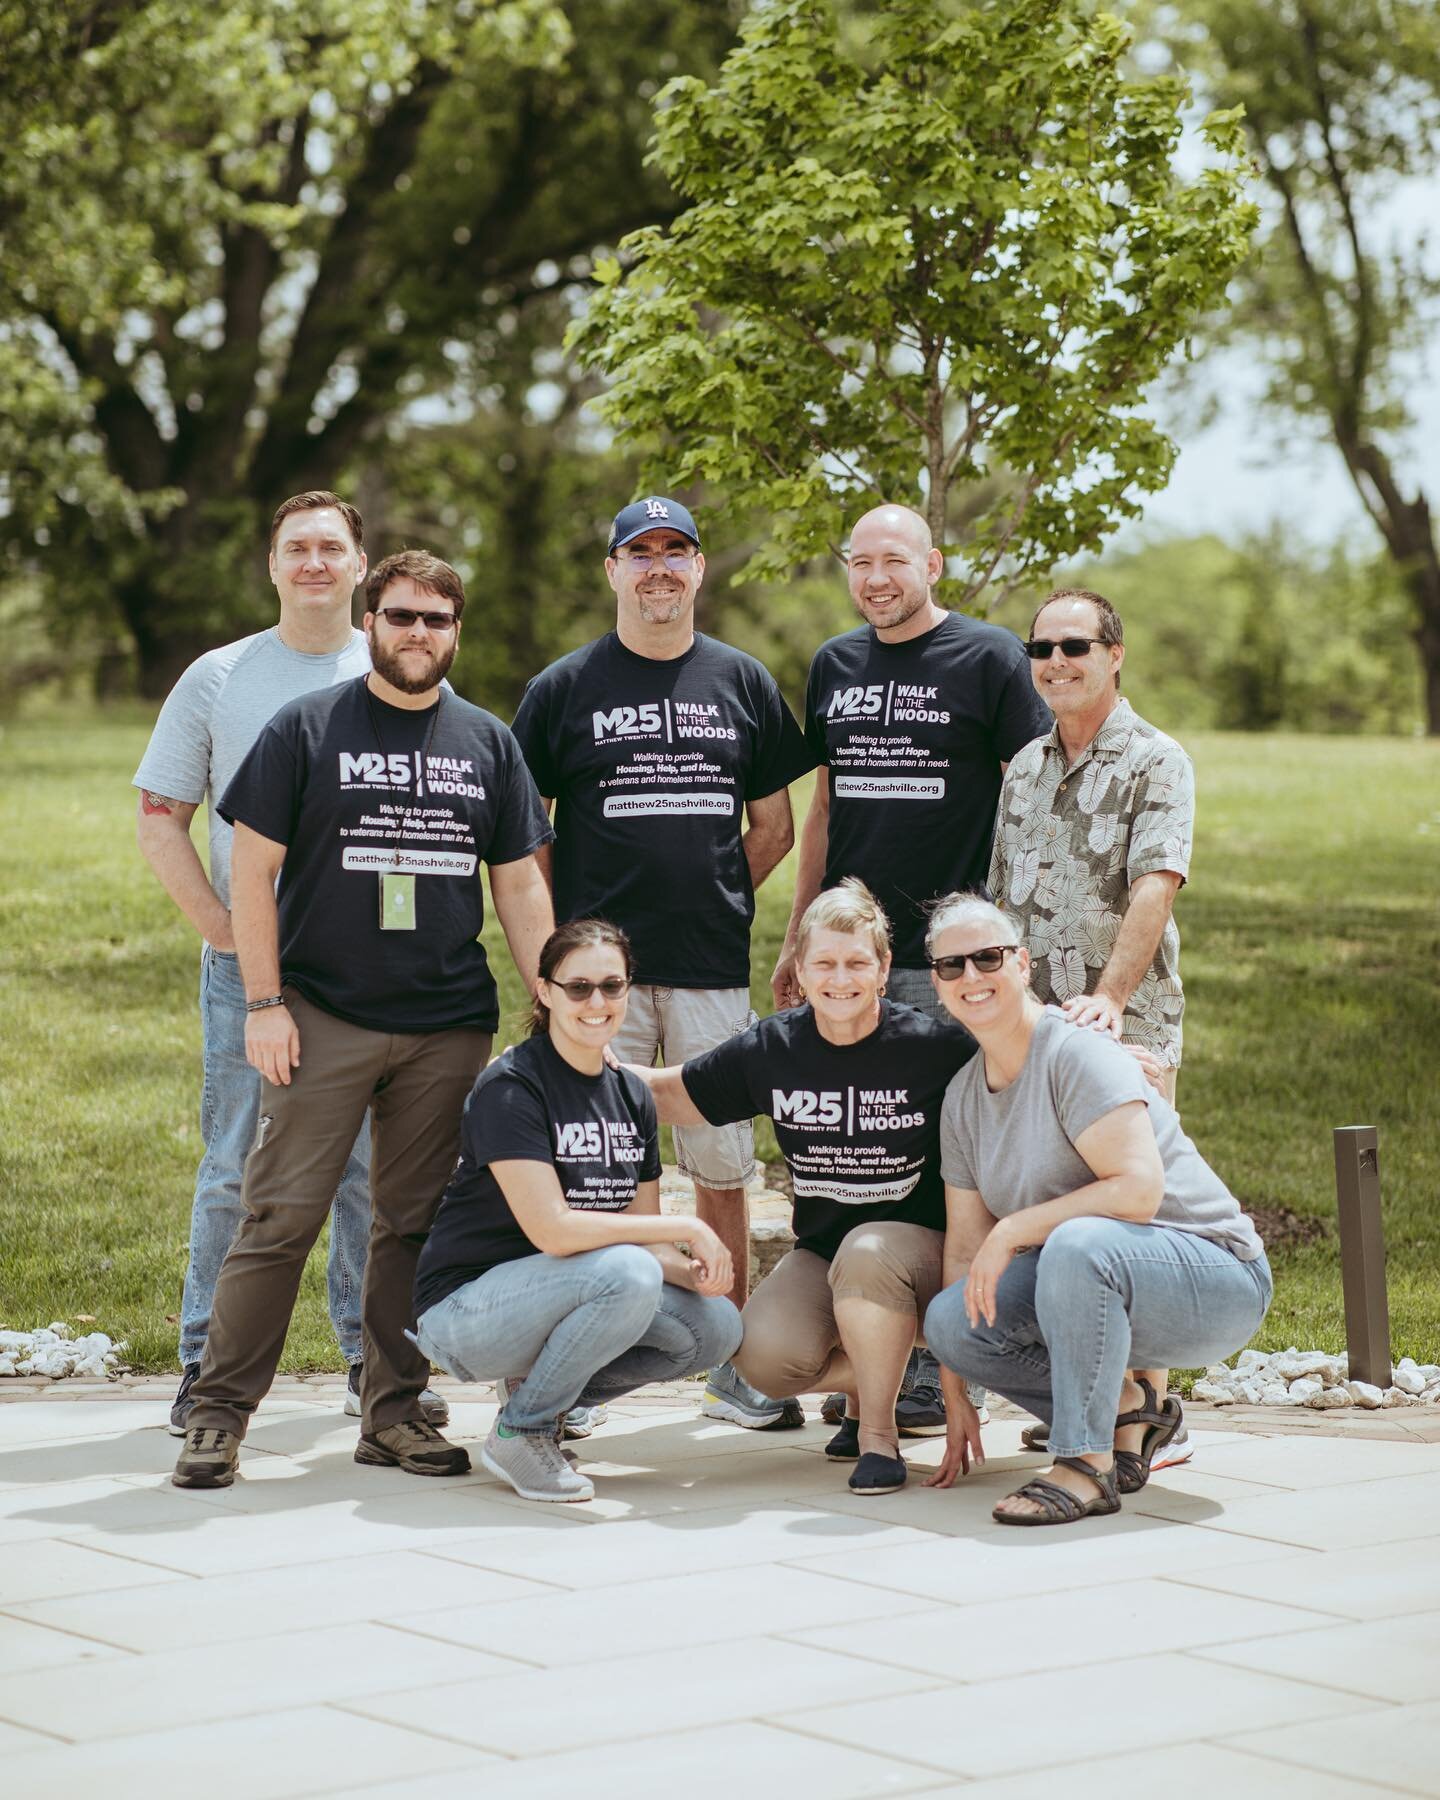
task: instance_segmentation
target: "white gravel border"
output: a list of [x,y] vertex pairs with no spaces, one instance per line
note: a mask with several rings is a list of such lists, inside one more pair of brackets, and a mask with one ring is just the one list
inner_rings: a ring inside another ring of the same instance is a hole
[[1211,1366],[1192,1389],[1193,1398],[1220,1406],[1233,1404],[1329,1410],[1352,1407],[1372,1409],[1440,1404],[1440,1364],[1419,1365],[1411,1358],[1403,1358],[1392,1371],[1392,1385],[1386,1389],[1348,1377],[1348,1357],[1316,1351],[1301,1352],[1293,1346],[1281,1352],[1243,1351],[1233,1367],[1223,1364]]

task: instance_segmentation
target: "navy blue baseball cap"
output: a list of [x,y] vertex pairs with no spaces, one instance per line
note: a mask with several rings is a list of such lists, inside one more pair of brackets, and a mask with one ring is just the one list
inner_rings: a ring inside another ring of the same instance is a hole
[[624,508],[615,516],[610,537],[609,553],[649,531],[669,527],[688,537],[698,549],[701,545],[698,532],[689,510],[680,502],[661,496],[647,496]]

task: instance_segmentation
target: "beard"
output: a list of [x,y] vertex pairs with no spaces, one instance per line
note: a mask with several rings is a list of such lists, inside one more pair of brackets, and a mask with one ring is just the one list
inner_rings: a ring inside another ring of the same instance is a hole
[[648,591],[643,588],[637,591],[636,600],[641,620],[646,623],[669,624],[679,618],[684,609],[686,597],[683,585],[672,588],[656,589]]
[[[883,629],[892,629],[905,623],[927,604],[930,594],[928,588],[924,593],[913,597],[899,596],[900,608],[893,617],[886,619]],[[855,608],[865,622],[874,625],[870,610],[894,603],[890,596],[884,596],[878,601],[870,597],[854,597]]]
[[400,648],[388,649],[379,643],[374,627],[366,635],[374,670],[395,689],[406,694],[420,694],[437,687],[450,668],[457,650],[457,633],[448,633],[449,641],[441,652],[430,651],[428,659],[422,666],[418,658],[405,656]]

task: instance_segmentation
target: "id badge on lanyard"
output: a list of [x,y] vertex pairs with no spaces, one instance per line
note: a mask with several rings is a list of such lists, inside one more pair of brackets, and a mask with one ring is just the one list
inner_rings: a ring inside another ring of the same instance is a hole
[[382,931],[416,930],[416,876],[395,870],[381,872],[379,876],[379,926]]
[[[383,931],[412,931],[417,929],[417,895],[415,875],[393,868],[379,873],[379,928]],[[438,695],[423,749],[417,763],[416,801],[421,793],[419,770],[432,746],[444,695]],[[373,729],[383,757],[385,748],[370,697],[367,679],[365,695]],[[400,827],[402,837],[411,817],[407,809]]]

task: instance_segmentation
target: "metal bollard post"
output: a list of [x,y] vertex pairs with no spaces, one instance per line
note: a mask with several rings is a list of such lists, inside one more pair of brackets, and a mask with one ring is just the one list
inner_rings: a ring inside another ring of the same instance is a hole
[[1391,1382],[1392,1372],[1380,1191],[1377,1131],[1370,1126],[1350,1126],[1333,1130],[1341,1250],[1342,1278],[1350,1377],[1387,1389]]

